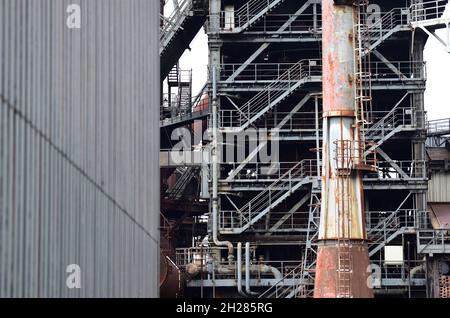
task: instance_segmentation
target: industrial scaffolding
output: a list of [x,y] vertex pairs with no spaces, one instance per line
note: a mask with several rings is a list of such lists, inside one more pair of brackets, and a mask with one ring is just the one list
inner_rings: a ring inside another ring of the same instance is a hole
[[[376,296],[401,295],[412,297],[439,297],[439,286],[430,283],[433,264],[447,257],[450,251],[448,231],[434,228],[430,220],[427,197],[430,170],[426,150],[426,142],[442,143],[442,136],[448,136],[446,122],[427,122],[424,102],[427,74],[423,51],[428,38],[436,38],[450,51],[450,43],[436,34],[436,30],[445,28],[450,35],[450,18],[445,12],[448,1],[372,1],[269,0],[229,1],[214,0],[200,1],[174,1],[175,12],[162,18],[161,41],[162,80],[167,78],[168,94],[161,99],[161,124],[162,214],[166,225],[162,231],[172,247],[165,252],[177,269],[186,274],[186,295],[193,296],[283,298],[312,297],[316,280],[318,248],[329,234],[337,251],[334,297],[348,298],[369,295],[353,293],[352,284],[366,285]],[[351,78],[342,77],[331,84],[327,73],[332,66],[338,68],[342,60],[330,61],[324,54],[341,47],[328,47],[333,39],[324,38],[325,4],[347,8],[354,17],[349,33],[339,30],[332,36],[346,36],[353,55]],[[177,62],[189,43],[203,26],[208,36],[209,50],[208,81],[198,96],[193,96],[191,74],[181,70]],[[351,140],[327,140],[336,114],[330,104],[324,105],[324,85],[337,90],[345,82],[350,83],[352,113],[339,109],[341,116],[349,118],[348,129],[357,131]],[[324,205],[332,205],[330,200],[322,200],[329,164],[337,168],[336,210],[341,217],[353,208],[363,212],[360,223],[354,223],[357,216],[332,219],[342,231],[334,235],[330,229],[318,230],[324,225]],[[179,160],[173,160],[173,135],[180,127],[203,137],[191,143]],[[364,253],[370,258],[370,264],[358,264],[351,252],[357,245],[353,233],[364,242]],[[359,182],[360,176],[362,192],[357,195],[348,190]],[[323,140],[331,142],[327,151]]]

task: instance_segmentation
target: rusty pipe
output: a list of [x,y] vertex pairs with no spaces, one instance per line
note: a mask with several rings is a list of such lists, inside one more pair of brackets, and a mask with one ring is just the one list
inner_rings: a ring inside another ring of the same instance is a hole
[[321,212],[314,298],[360,297],[369,298],[373,297],[373,292],[367,284],[369,261],[365,231],[363,187],[361,173],[341,163],[345,161],[338,145],[347,145],[351,147],[357,147],[359,140],[359,131],[357,117],[355,81],[356,60],[354,31],[358,15],[353,0],[322,0],[323,38],[323,106],[322,189]]

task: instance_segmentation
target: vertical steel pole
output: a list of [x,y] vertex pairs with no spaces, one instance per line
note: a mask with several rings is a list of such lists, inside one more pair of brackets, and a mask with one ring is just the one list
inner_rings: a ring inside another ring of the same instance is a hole
[[212,226],[213,230],[212,237],[213,241],[216,246],[224,246],[228,247],[228,259],[231,263],[234,258],[234,248],[232,243],[228,241],[220,241],[218,237],[219,235],[218,225],[219,213],[219,196],[218,189],[220,162],[220,155],[219,140],[220,136],[219,127],[219,102],[217,92],[217,82],[220,75],[220,51],[220,47],[218,39],[220,26],[220,16],[221,0],[210,0],[210,19],[212,35],[210,39],[210,60],[211,74],[210,72],[212,87],[211,97],[212,103],[212,146],[211,153],[212,185]]

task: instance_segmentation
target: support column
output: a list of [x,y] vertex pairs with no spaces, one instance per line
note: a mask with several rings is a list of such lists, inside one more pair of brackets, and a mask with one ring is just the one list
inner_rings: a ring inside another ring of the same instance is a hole
[[[414,112],[414,118],[417,129],[417,131],[413,139],[413,157],[412,159],[418,162],[423,163],[426,159],[426,149],[425,145],[427,136],[426,127],[424,89],[420,91],[416,92],[412,95],[412,105]],[[427,39],[425,35],[419,34],[414,37],[413,51],[410,59],[414,62],[424,62],[424,50]],[[415,207],[420,211],[427,211],[427,195],[426,191],[423,191],[415,194]],[[419,65],[413,69],[414,77],[423,78],[426,76],[424,68],[419,67],[420,64],[416,64]]]
[[354,28],[357,12],[353,1],[322,0],[323,32],[323,127],[324,131],[323,146],[322,198],[318,256],[316,269],[315,298],[336,298],[340,297],[369,298],[373,297],[373,291],[367,286],[369,261],[365,228],[363,187],[361,173],[346,166],[337,153],[338,145],[348,144],[350,157],[358,152],[359,134],[355,102],[355,65]]
[[217,246],[223,246],[228,248],[228,260],[231,264],[234,259],[234,249],[233,244],[229,241],[220,241],[219,225],[220,211],[219,181],[220,177],[221,147],[221,135],[219,127],[219,121],[220,99],[218,92],[218,82],[220,78],[220,69],[221,43],[219,34],[220,28],[220,18],[221,0],[210,0],[210,23],[209,46],[210,55],[209,58],[210,71],[209,75],[210,81],[209,99],[211,102],[211,118],[210,127],[212,131],[211,150],[211,177],[212,181],[211,202],[212,224],[212,241]]

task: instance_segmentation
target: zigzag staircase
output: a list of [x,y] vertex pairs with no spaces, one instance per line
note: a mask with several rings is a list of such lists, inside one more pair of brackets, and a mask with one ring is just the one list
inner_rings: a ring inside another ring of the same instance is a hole
[[176,171],[182,175],[180,177],[175,184],[171,189],[167,190],[166,195],[168,199],[175,200],[180,200],[185,192],[188,186],[191,182],[193,178],[197,175],[200,169],[199,167],[179,167]]
[[[227,182],[231,182],[246,166],[249,163],[256,158],[259,152],[267,146],[269,140],[264,140],[259,143],[257,148],[251,152],[247,158],[230,174],[226,180]],[[312,94],[307,94],[293,110],[282,120],[280,122],[277,126],[272,129],[275,131],[281,129],[289,120],[296,113],[312,98]],[[273,136],[273,133],[270,134]]]
[[306,160],[298,163],[269,186],[266,190],[262,191],[250,201],[233,214],[231,216],[226,214],[230,211],[222,211],[220,230],[221,234],[239,234],[244,232],[257,222],[268,213],[289,197],[296,191],[303,186],[312,182],[314,178],[309,174],[311,161]]
[[239,115],[232,125],[236,125],[239,127],[227,128],[227,130],[237,131],[239,132],[244,130],[266,113],[291,95],[304,84],[310,81],[312,76],[311,67],[320,67],[317,65],[311,65],[311,60],[301,60],[290,68],[276,79],[271,84],[267,86],[260,92],[239,108]]
[[367,234],[369,242],[369,257],[372,257],[374,255],[393,240],[401,234],[404,230],[397,218],[397,210],[387,217],[379,222],[376,226],[370,229]]
[[206,21],[207,13],[204,0],[180,0],[177,7],[171,15],[170,17],[162,19],[163,23],[160,32],[161,79],[164,79],[180,58],[189,45],[200,30]]
[[414,124],[412,110],[411,108],[399,107],[400,103],[410,94],[408,92],[397,105],[386,115],[382,118],[375,124],[368,128],[365,132],[365,138],[369,145],[368,149],[366,151],[366,155],[371,153],[381,146],[387,141],[394,136],[408,127],[414,128]]
[[366,49],[364,55],[374,50],[394,34],[402,30],[402,27],[408,26],[408,18],[403,13],[404,9],[400,8],[395,8],[383,15],[383,16],[369,27],[366,30],[363,35],[365,39]]
[[425,1],[413,4],[409,7],[399,8],[395,8],[385,14],[368,28],[367,29],[364,35],[366,39],[366,50],[365,54],[369,53],[375,49],[388,39],[394,34],[402,30],[409,31],[413,28],[426,22],[431,23],[442,24],[443,22],[439,19],[445,10],[448,1],[438,0],[433,0],[429,1]]

